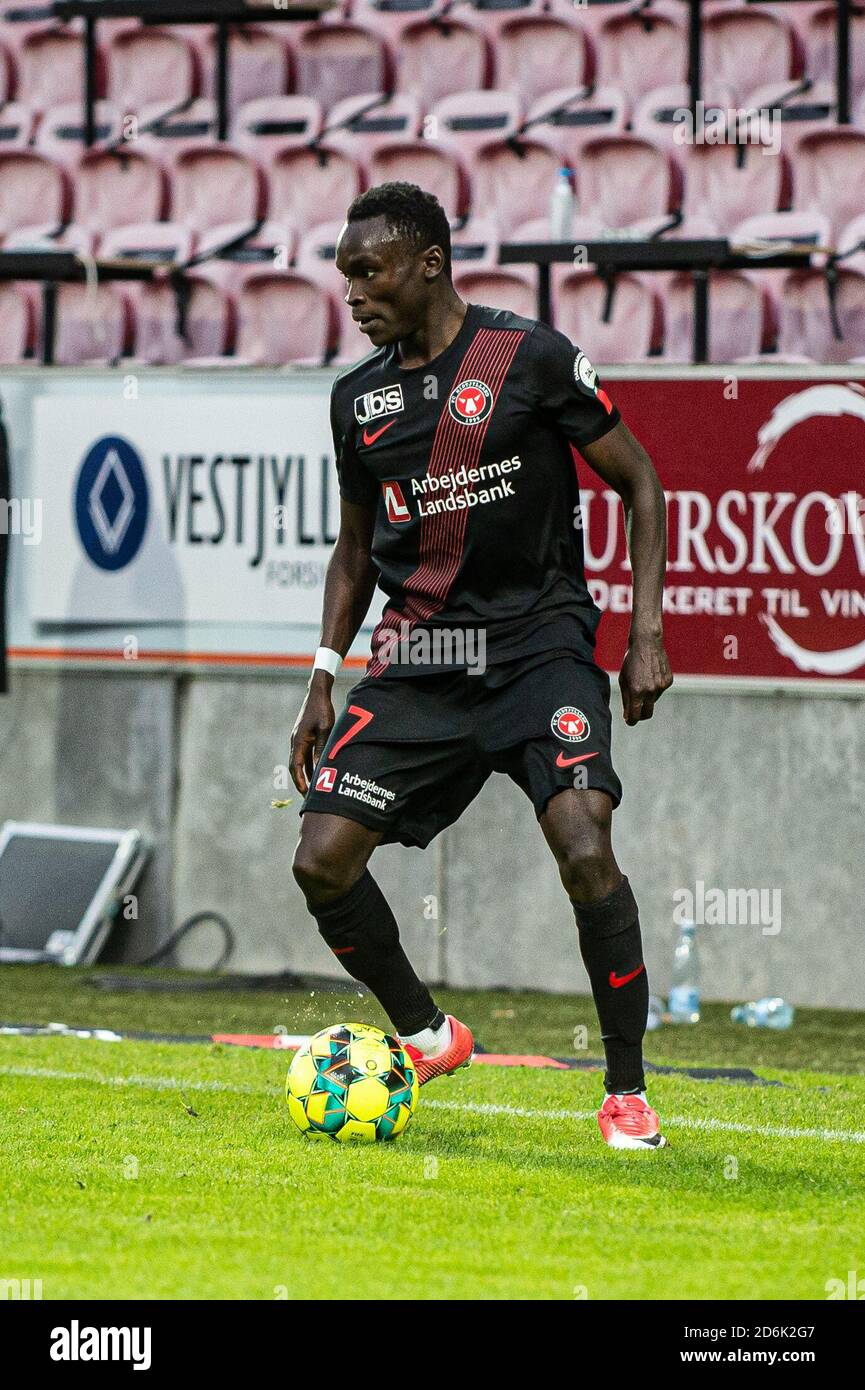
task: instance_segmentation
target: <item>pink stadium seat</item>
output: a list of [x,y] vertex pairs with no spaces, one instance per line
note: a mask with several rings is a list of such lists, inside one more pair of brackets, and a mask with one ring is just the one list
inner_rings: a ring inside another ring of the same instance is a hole
[[747,216],[760,212],[772,212],[785,203],[788,196],[789,173],[785,155],[765,153],[759,146],[702,145],[686,148],[684,155],[685,178],[684,211],[686,217],[700,217],[709,220],[718,234],[724,235]]
[[577,21],[585,30],[597,49],[601,41],[601,32],[605,24],[612,20],[631,15],[635,12],[634,0],[600,0],[600,3],[575,5],[574,0],[549,0],[544,10],[554,16]]
[[353,95],[384,90],[387,85],[388,71],[388,58],[384,41],[371,30],[357,25],[339,22],[330,24],[320,23],[305,25],[294,41],[295,67],[295,89],[298,94],[317,97],[324,110],[328,110],[339,100]]
[[797,50],[792,30],[786,22],[775,15],[760,13],[756,8],[741,6],[711,15],[703,21],[703,53],[704,71],[711,74],[713,78],[730,86],[736,94],[737,103],[741,104],[751,90],[761,83],[786,81],[797,69]]
[[468,177],[463,163],[458,155],[451,150],[437,145],[431,140],[412,142],[402,142],[385,145],[375,152],[369,163],[369,181],[371,185],[387,181],[402,181],[415,182],[438,198],[451,222],[464,215],[468,209]]
[[68,203],[68,182],[65,174],[57,163],[34,151],[33,150],[0,150],[0,235],[4,236],[15,228],[52,222],[61,223],[65,220]]
[[13,364],[22,360],[33,345],[34,324],[31,305],[27,297],[17,283],[0,283],[0,364]]
[[363,164],[368,162],[375,150],[386,144],[402,140],[413,140],[418,137],[421,120],[421,107],[416,97],[405,93],[395,93],[389,98],[381,98],[377,103],[375,94],[352,97],[335,104],[328,115],[329,143],[349,154]]
[[[67,25],[38,30],[30,34],[21,45],[18,61],[18,93],[38,112],[54,104],[81,99],[84,78],[83,47],[80,33]],[[101,72],[101,50],[97,59]]]
[[[255,233],[249,235],[250,225],[247,221],[221,224],[202,233],[197,246],[197,257],[210,257],[198,262],[193,272],[218,287],[234,300],[246,281],[264,271],[288,271],[294,258],[298,240],[296,230],[285,221],[266,220]],[[225,254],[218,255],[209,254],[227,247]]]
[[610,135],[585,144],[579,168],[579,193],[581,204],[610,229],[626,227],[652,219],[658,227],[668,220],[669,213],[678,206],[680,195],[677,168],[666,151],[650,141],[629,135]]
[[500,29],[495,50],[495,84],[498,88],[516,91],[526,104],[553,90],[570,86],[573,90],[585,84],[592,70],[593,58],[591,44],[584,29],[574,22],[545,15],[533,15],[509,19]]
[[654,5],[650,8],[609,19],[602,27],[599,34],[597,77],[598,83],[619,87],[633,104],[653,88],[668,83],[687,80],[687,48],[684,15],[671,6]]
[[252,222],[264,214],[265,202],[265,185],[263,176],[257,164],[241,151],[225,143],[215,143],[208,147],[188,149],[177,158],[172,174],[171,215],[173,220],[185,222],[198,232],[225,221],[226,209],[239,220],[246,219]]
[[496,222],[492,219],[481,216],[472,216],[460,227],[451,232],[453,271],[485,270],[498,267],[499,256],[498,251],[500,239]]
[[15,101],[6,103],[0,110],[0,151],[26,148],[31,142],[36,123],[36,112],[24,103]]
[[329,296],[314,280],[291,272],[276,274],[263,271],[247,281],[239,295],[236,358],[246,364],[276,366],[294,363],[321,365],[335,346],[336,326]]
[[786,280],[781,293],[778,344],[779,354],[804,352],[817,361],[832,364],[841,364],[865,352],[865,275],[858,270],[838,268],[836,311],[842,335],[839,339],[833,335],[825,277],[818,272],[792,272]]
[[594,87],[590,94],[574,99],[574,88],[557,88],[537,99],[528,110],[527,121],[531,123],[546,115],[546,119],[541,124],[531,124],[530,134],[543,132],[561,148],[570,167],[577,168],[584,144],[602,135],[624,132],[627,116],[627,106],[624,96],[618,89],[609,87]]
[[616,277],[608,323],[603,321],[608,298],[607,286],[591,273],[576,270],[562,280],[557,289],[554,310],[556,327],[574,342],[583,346],[596,364],[621,363],[644,360],[660,338],[660,304],[652,289],[633,276],[622,274]]
[[522,121],[522,105],[518,94],[508,91],[465,91],[443,98],[429,111],[424,127],[428,137],[458,151],[468,168],[472,166],[475,156],[481,147],[514,134]]
[[191,45],[178,33],[145,25],[117,34],[111,41],[108,52],[107,97],[125,110],[136,110],[150,103],[159,102],[168,107],[190,98],[196,93],[198,77],[197,66]]
[[794,206],[801,210],[822,212],[831,220],[837,232],[862,210],[865,184],[865,134],[847,127],[839,127],[835,131],[819,132],[802,139],[797,152],[794,173]]
[[537,314],[537,291],[524,277],[516,273],[517,267],[508,266],[498,269],[463,271],[454,275],[454,285],[458,293],[468,301],[508,310],[524,317],[534,318]]
[[758,111],[780,111],[781,130],[784,147],[789,154],[793,154],[801,139],[808,135],[835,127],[837,123],[836,105],[834,85],[825,81],[812,84],[808,91],[790,97],[790,93],[796,90],[795,82],[788,81],[759,86],[749,94],[746,105]]
[[[762,289],[744,274],[714,272],[710,278],[709,315],[709,361],[716,363],[732,362],[743,357],[759,354],[763,341],[765,305]],[[665,340],[663,357],[668,361],[685,363],[692,361],[694,292],[691,275],[673,276],[666,288],[664,299]]]
[[[177,334],[177,299],[171,286],[165,279],[155,282],[140,282],[118,283],[113,287],[125,299],[133,332],[133,351],[136,357],[148,364],[175,364],[183,358],[185,345]],[[158,261],[167,267],[185,262],[192,253],[193,239],[190,229],[176,223],[158,222],[122,226],[112,229],[102,238],[99,250],[100,259],[116,257]]]
[[233,119],[232,140],[241,149],[254,155],[266,168],[279,151],[289,148],[301,148],[308,145],[321,131],[323,118],[320,104],[314,97],[296,96],[262,97],[246,102]]
[[302,239],[297,255],[297,272],[317,282],[328,296],[336,319],[336,332],[337,350],[331,364],[335,366],[359,360],[371,351],[369,340],[360,332],[351,315],[351,310],[345,300],[346,286],[334,263],[337,241],[344,222],[340,220],[318,226]]
[[516,17],[541,17],[545,15],[548,7],[545,0],[471,0],[471,12],[474,19],[484,30],[492,43],[496,42],[503,28]]
[[785,243],[796,246],[817,247],[828,247],[831,242],[831,225],[828,218],[819,212],[783,211],[766,214],[759,214],[746,218],[730,231],[730,241],[737,245],[751,245],[755,243],[765,242],[768,248],[776,250]]
[[0,103],[5,103],[11,99],[15,86],[15,66],[11,48],[5,41],[0,43]]
[[[638,102],[633,113],[632,126],[634,134],[653,141],[674,153],[679,153],[692,138],[692,123],[690,119],[690,99],[687,83],[681,82],[662,85],[645,94]],[[732,89],[720,83],[706,81],[703,87],[703,97],[707,126],[716,120],[723,120],[723,129],[727,127],[727,113],[735,103]],[[720,111],[724,116],[715,116]]]
[[[575,247],[597,240],[603,240],[606,234],[604,226],[599,219],[589,214],[578,213],[574,219],[572,235],[572,242]],[[544,242],[550,239],[549,217],[545,216],[520,223],[509,233],[509,240],[513,242]],[[574,273],[575,266],[569,262],[553,262],[550,267],[553,303],[555,303],[558,287],[561,281]],[[651,279],[647,275],[647,283],[651,289],[654,285],[654,274]],[[529,267],[535,276],[534,267]]]
[[191,45],[178,33],[143,25],[116,35],[108,47],[108,72],[107,97],[126,110],[134,111],[156,100],[170,107],[195,95],[197,87],[197,65]]
[[138,116],[138,137],[135,143],[137,149],[158,160],[170,172],[181,155],[191,150],[211,148],[218,140],[218,126],[216,104],[211,98],[196,98],[185,103],[180,111],[168,106],[162,100],[148,103],[140,108]]
[[[100,283],[93,287],[83,284],[63,284],[59,286],[57,300],[57,321],[54,348],[54,359],[57,366],[76,366],[90,363],[103,365],[117,362],[124,352],[128,339],[130,320],[126,298],[116,284]],[[41,353],[41,341],[37,341],[37,351]]]
[[[244,25],[236,28],[229,36],[229,109],[232,116],[236,115],[242,105],[252,99],[280,95],[287,91],[289,74],[288,25],[283,25],[284,35],[280,36],[272,30],[253,25]],[[205,29],[206,37],[203,52],[201,92],[204,96],[215,97],[216,47],[213,31],[208,32],[207,26],[196,26]]]
[[158,163],[144,153],[125,148],[115,152],[93,150],[83,154],[76,170],[73,188],[73,216],[75,221],[96,231],[103,231],[131,222],[151,222],[160,220],[165,212],[167,189],[166,177]]
[[504,142],[496,142],[482,148],[477,154],[473,177],[472,209],[496,220],[502,239],[506,239],[517,222],[548,214],[551,193],[562,159],[561,151],[533,130],[526,139],[520,140],[520,153]]
[[[40,152],[74,170],[86,150],[84,114],[80,100],[51,106],[41,118],[36,139],[36,147]],[[94,109],[94,121],[97,146],[114,142],[122,135],[121,113],[108,101],[96,101]]]
[[491,60],[489,42],[474,12],[465,7],[458,17],[434,22],[423,21],[408,27],[403,33],[396,56],[396,90],[413,95],[427,108],[448,95],[465,90],[483,89],[489,79]]
[[449,0],[354,0],[351,17],[355,23],[361,25],[385,38],[393,49],[397,50],[403,34],[407,26],[431,19],[450,8]]
[[[812,13],[807,25],[806,38],[806,54],[807,72],[813,79],[834,82],[836,57],[836,6],[832,4]],[[850,25],[851,89],[854,104],[865,92],[865,12],[855,8],[851,14]],[[791,4],[790,9],[806,8]]]
[[269,193],[268,216],[280,220],[288,220],[301,234],[318,224],[342,218],[348,205],[361,190],[362,171],[357,161],[342,151],[325,144],[314,151],[307,148],[287,148],[274,157],[269,172]]

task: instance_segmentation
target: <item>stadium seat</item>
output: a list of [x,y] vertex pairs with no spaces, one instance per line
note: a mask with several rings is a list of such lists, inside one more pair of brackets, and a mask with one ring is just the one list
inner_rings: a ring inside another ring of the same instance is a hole
[[522,105],[519,97],[515,92],[495,91],[464,91],[444,98],[431,108],[424,123],[424,129],[429,138],[459,152],[470,171],[480,148],[495,140],[504,139],[515,133],[522,121]]
[[[54,361],[57,366],[100,365],[115,364],[122,356],[127,344],[130,322],[127,301],[117,284],[100,283],[94,286],[82,284],[62,284],[58,287],[56,330],[54,344]],[[37,338],[37,352],[41,352],[41,328]]]
[[246,281],[265,270],[274,272],[289,269],[294,259],[298,242],[296,230],[287,222],[267,220],[253,233],[248,222],[236,222],[220,224],[202,233],[198,241],[194,273],[215,285],[231,298],[236,298]]
[[107,97],[123,110],[135,111],[157,101],[168,109],[191,98],[197,93],[198,71],[192,47],[179,33],[148,26],[141,26],[116,34],[108,47],[107,64]]
[[711,74],[713,79],[730,86],[735,94],[737,104],[742,104],[750,91],[760,83],[782,82],[791,77],[797,69],[798,50],[790,26],[776,15],[766,14],[745,5],[716,13],[704,18],[702,26],[704,71]]
[[314,150],[307,148],[285,148],[274,157],[269,170],[269,189],[268,216],[279,221],[287,220],[302,234],[318,224],[342,218],[348,205],[362,188],[362,170],[357,161],[342,151],[325,143]]
[[650,8],[608,19],[601,27],[598,40],[597,83],[617,87],[625,93],[632,105],[656,86],[687,80],[687,42],[683,16],[672,5],[654,5]]
[[556,327],[575,343],[589,345],[592,360],[598,364],[621,363],[645,360],[659,341],[661,325],[660,303],[654,291],[635,277],[624,273],[617,276],[611,299],[606,283],[585,270],[571,272],[558,284],[554,309]]
[[435,22],[424,21],[411,25],[403,32],[395,60],[397,90],[415,96],[425,108],[447,96],[466,90],[480,90],[488,83],[491,65],[491,58],[488,39],[470,9],[460,11],[459,19],[449,17]]
[[[171,285],[165,278],[151,282],[124,282],[114,287],[126,301],[132,332],[132,349],[134,357],[147,364],[174,365],[184,357],[186,345],[177,332],[178,301]],[[190,229],[176,223],[159,222],[147,224],[133,224],[112,229],[100,240],[99,255],[104,258],[117,257],[157,261],[167,267],[186,262],[192,253],[193,239]]]
[[582,87],[587,81],[592,70],[593,56],[590,42],[585,31],[575,22],[570,22],[547,15],[511,17],[500,29],[495,50],[494,83],[499,89],[516,91],[526,105],[550,91],[570,86],[572,90]]
[[[281,36],[275,32],[276,24],[271,31],[255,25],[243,25],[236,28],[229,34],[229,113],[234,117],[244,103],[253,99],[280,95],[288,91],[289,73],[289,51],[287,47],[287,32]],[[215,97],[216,61],[216,44],[213,32],[207,32],[207,26],[196,26],[205,30],[205,42],[203,47],[201,68],[202,72],[201,93],[207,97]],[[284,25],[282,30],[287,31],[290,26]]]
[[778,349],[780,354],[805,353],[817,361],[829,364],[842,364],[865,352],[865,273],[853,268],[838,268],[835,301],[836,318],[842,336],[836,338],[833,328],[825,276],[818,272],[792,272],[784,282],[780,298]]
[[[834,84],[836,63],[836,6],[832,4],[812,13],[807,23],[806,38],[806,52],[807,72],[814,80],[825,80]],[[859,8],[851,7],[850,26],[850,54],[851,96],[853,106],[865,93],[865,13]],[[800,9],[799,4],[788,7],[796,12]]]
[[687,146],[683,153],[685,180],[683,211],[687,219],[700,219],[711,225],[717,234],[724,235],[748,215],[773,212],[786,203],[789,195],[789,172],[785,155],[764,152],[758,145],[719,145]]
[[69,199],[68,179],[60,165],[33,150],[0,150],[0,237],[16,228],[53,222],[57,224],[65,222]]
[[834,85],[824,81],[811,84],[806,92],[798,92],[796,82],[787,81],[760,86],[750,93],[746,103],[747,107],[760,111],[780,112],[781,132],[785,150],[792,156],[802,138],[813,133],[836,128],[837,114]]
[[22,102],[6,102],[0,110],[0,151],[26,148],[30,145],[36,125],[36,114],[31,107]]
[[601,135],[622,133],[627,119],[627,106],[624,96],[618,89],[609,87],[593,87],[588,94],[575,96],[573,87],[556,89],[537,99],[530,107],[526,119],[532,133],[543,133],[561,149],[569,166],[576,169],[585,143]]
[[454,287],[461,296],[468,301],[508,310],[524,317],[535,318],[537,314],[537,290],[525,277],[517,273],[519,266],[459,271],[454,273]]
[[848,128],[840,127],[833,131],[818,132],[803,138],[799,145],[794,170],[794,207],[806,211],[820,211],[829,218],[837,232],[862,210],[865,184],[865,133]]
[[421,109],[417,98],[407,93],[395,93],[388,97],[369,94],[345,99],[334,106],[328,116],[328,143],[342,149],[366,166],[374,151],[385,144],[401,140],[415,140],[418,136],[421,119]]
[[31,304],[19,284],[0,282],[0,364],[9,365],[19,362],[32,350],[34,334],[34,324]]
[[[606,230],[600,220],[590,214],[576,213],[572,230],[572,240],[575,247],[597,240],[603,240],[606,235]],[[550,239],[549,217],[545,216],[522,222],[511,230],[509,237],[510,242],[544,242]],[[572,262],[552,262],[550,268],[553,314],[555,323],[555,306],[559,283],[574,273],[575,266]],[[535,283],[538,271],[530,264],[528,268]],[[654,279],[646,276],[650,289],[654,284]]]
[[393,50],[397,52],[406,27],[432,19],[450,8],[450,0],[354,0],[351,15],[353,21],[378,34],[386,40]]
[[[74,170],[87,148],[85,141],[86,128],[81,100],[49,107],[40,121],[35,143],[40,152]],[[95,148],[116,142],[122,135],[121,113],[108,101],[96,101],[94,108],[94,124]]]
[[232,124],[232,141],[240,149],[252,155],[267,169],[281,150],[308,146],[319,134],[322,128],[323,117],[320,105],[314,97],[280,96],[257,99],[246,102],[237,113]]
[[469,12],[488,36],[492,44],[496,42],[503,27],[510,23],[516,17],[544,17],[548,10],[547,0],[470,0],[471,8]]
[[401,181],[416,182],[439,199],[449,220],[453,221],[467,214],[469,182],[465,167],[459,156],[450,149],[442,147],[430,140],[413,142],[397,142],[383,146],[376,150],[369,162],[369,181],[371,185],[387,181]]
[[502,240],[507,239],[512,228],[519,222],[548,215],[551,193],[563,160],[562,151],[536,130],[520,140],[518,151],[502,140],[484,146],[476,155],[472,186],[472,209],[496,220]]
[[295,67],[295,90],[297,94],[316,97],[326,112],[339,100],[354,95],[384,90],[388,82],[388,59],[384,41],[369,29],[353,24],[339,22],[330,24],[317,23],[305,25],[294,43]]
[[342,220],[335,221],[317,226],[302,239],[298,251],[296,268],[299,273],[315,281],[329,297],[336,322],[336,352],[330,365],[337,366],[360,360],[371,351],[370,341],[359,329],[345,300],[346,286],[334,263],[337,240],[343,224]]
[[6,103],[11,99],[15,86],[15,65],[11,49],[4,41],[0,41],[0,103]]
[[[650,140],[674,153],[679,153],[693,139],[689,90],[686,83],[679,82],[660,86],[645,94],[636,105],[631,123],[634,134]],[[706,81],[702,88],[706,121],[709,125],[717,119],[726,130],[728,110],[734,105],[734,95],[731,88],[715,81]]]
[[681,193],[677,167],[667,152],[652,142],[635,136],[623,134],[599,137],[584,146],[579,167],[579,204],[601,220],[607,229],[618,229],[651,222],[655,226],[662,226],[679,203]]
[[162,101],[147,103],[139,109],[135,148],[158,160],[168,172],[172,171],[180,156],[188,151],[209,148],[218,142],[218,124],[216,104],[211,98],[195,98],[183,103],[179,110],[168,106]]
[[239,295],[236,360],[249,365],[276,366],[291,364],[322,365],[335,345],[336,326],[329,296],[314,280],[292,272],[278,274],[262,271],[246,281]]
[[263,215],[265,208],[265,182],[259,166],[241,151],[225,143],[215,143],[208,147],[188,149],[177,158],[172,172],[170,208],[173,220],[184,222],[198,232],[224,221],[228,209],[237,220],[246,219],[253,222]]
[[[759,285],[745,275],[729,272],[713,272],[710,278],[708,335],[709,351],[708,360],[713,363],[726,363],[759,353],[763,344],[765,307],[763,293]],[[665,335],[663,358],[668,361],[686,363],[692,360],[694,322],[693,315],[694,296],[692,276],[683,274],[672,277],[666,286],[664,294],[664,313]]]
[[[53,26],[33,32],[22,42],[18,58],[18,93],[29,105],[40,113],[52,105],[68,101],[81,100],[84,78],[84,51],[80,33],[69,26]],[[101,87],[102,52],[97,48],[98,83]]]
[[73,217],[76,222],[100,232],[132,221],[146,223],[157,221],[164,215],[167,197],[167,179],[159,163],[142,152],[125,146],[115,151],[90,150],[83,154],[76,169],[73,187]]

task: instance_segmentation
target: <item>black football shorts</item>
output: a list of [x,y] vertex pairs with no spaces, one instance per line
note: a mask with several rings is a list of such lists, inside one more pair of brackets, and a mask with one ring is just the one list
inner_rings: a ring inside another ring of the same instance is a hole
[[457,820],[493,772],[506,773],[530,798],[539,819],[552,796],[568,788],[603,790],[617,807],[623,790],[611,762],[610,680],[601,668],[570,653],[550,652],[488,667],[481,675],[462,670],[418,676],[363,679],[352,688],[313,773],[312,784],[300,810],[341,815],[384,832],[382,842],[424,847],[442,830]]

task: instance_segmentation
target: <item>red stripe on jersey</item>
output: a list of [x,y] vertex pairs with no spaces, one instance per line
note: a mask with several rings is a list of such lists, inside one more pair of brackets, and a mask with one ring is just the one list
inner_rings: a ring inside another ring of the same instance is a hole
[[[407,600],[403,614],[387,607],[372,636],[373,654],[366,672],[371,676],[379,676],[390,662],[375,655],[378,634],[386,628],[407,635],[416,623],[425,621],[443,608],[463,558],[468,507],[448,512],[437,512],[421,517],[418,566],[404,584]],[[492,407],[484,420],[476,425],[462,424],[452,417],[446,400],[439,416],[427,471],[428,477],[477,466],[487,429],[503,383],[524,334],[523,330],[501,330],[482,328],[476,332],[456,373],[455,382],[476,379],[485,382],[492,395]],[[474,483],[448,490],[455,495],[465,495],[474,491]]]

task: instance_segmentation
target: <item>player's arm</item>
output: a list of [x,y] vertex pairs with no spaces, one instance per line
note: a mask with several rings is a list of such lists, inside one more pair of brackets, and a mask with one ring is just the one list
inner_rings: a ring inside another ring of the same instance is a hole
[[[320,644],[345,656],[368,610],[377,578],[377,571],[371,558],[371,545],[375,513],[366,506],[346,501],[342,498],[339,534],[329,562],[325,580]],[[291,735],[291,777],[299,792],[305,796],[313,769],[333,726],[335,717],[332,701],[333,675],[318,668],[312,672],[304,702]]]
[[629,726],[652,717],[655,702],[674,683],[663,641],[662,599],[667,553],[665,501],[662,486],[649,456],[621,419],[596,441],[581,446],[581,453],[595,472],[619,494],[623,503],[628,546],[633,573],[633,607],[628,646],[619,675],[624,717]]

